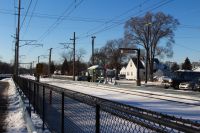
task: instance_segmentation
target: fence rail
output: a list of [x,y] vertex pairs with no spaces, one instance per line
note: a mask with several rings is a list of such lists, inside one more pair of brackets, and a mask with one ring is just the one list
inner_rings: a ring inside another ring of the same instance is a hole
[[19,77],[15,77],[14,79],[17,84],[29,100],[29,106],[33,106],[35,111],[38,113],[43,120],[43,128],[45,123],[52,132],[61,133],[67,132],[72,133],[96,133],[135,133],[139,133],[137,132],[146,133],[152,132],[173,133],[183,132],[192,133],[200,133],[200,123],[194,122],[189,120],[178,118],[171,116],[135,107],[130,106],[115,102],[99,98],[78,92],[42,83],[36,82],[32,80]]

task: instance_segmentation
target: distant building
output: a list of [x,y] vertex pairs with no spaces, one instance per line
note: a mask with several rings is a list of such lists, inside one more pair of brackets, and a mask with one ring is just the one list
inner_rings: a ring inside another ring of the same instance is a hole
[[[137,58],[133,58],[131,59],[130,59],[126,68],[126,79],[131,80],[136,80],[137,78],[137,68],[138,70],[137,65]],[[145,68],[141,60],[139,62],[140,78],[143,79],[144,79],[145,75]]]
[[200,67],[197,67],[192,70],[195,72],[200,72]]
[[[126,67],[122,67],[122,69],[120,71],[120,75],[125,75],[125,78],[129,80],[136,80],[137,78],[137,58],[133,58],[131,59],[130,59]],[[158,77],[165,76],[171,76],[170,69],[168,65],[170,64],[170,65],[174,63],[175,62],[168,62],[168,64],[167,65],[163,63],[161,63],[156,57],[154,60],[154,76]],[[142,60],[141,59],[139,64],[140,72],[140,79],[143,80],[145,79],[145,62]]]
[[126,67],[122,67],[122,69],[120,71],[120,75],[126,75]]
[[200,68],[200,62],[192,62],[192,69],[199,68]]

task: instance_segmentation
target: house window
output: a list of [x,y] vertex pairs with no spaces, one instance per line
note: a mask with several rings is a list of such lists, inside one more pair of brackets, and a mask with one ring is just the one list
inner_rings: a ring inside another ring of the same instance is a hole
[[131,76],[133,76],[133,72],[131,72]]
[[130,64],[130,67],[132,67],[132,61]]
[[128,77],[129,76],[129,72],[127,72]]

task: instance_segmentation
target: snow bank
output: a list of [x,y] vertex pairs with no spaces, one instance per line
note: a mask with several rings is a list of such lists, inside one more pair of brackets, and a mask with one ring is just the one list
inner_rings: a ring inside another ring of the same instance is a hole
[[23,118],[23,109],[24,108],[20,107],[20,102],[19,95],[15,92],[17,92],[14,82],[13,83],[12,79],[5,79],[2,81],[7,81],[9,83],[8,94],[8,113],[7,117],[5,121],[7,126],[7,132],[10,133],[24,133],[28,132],[26,126],[26,124]]

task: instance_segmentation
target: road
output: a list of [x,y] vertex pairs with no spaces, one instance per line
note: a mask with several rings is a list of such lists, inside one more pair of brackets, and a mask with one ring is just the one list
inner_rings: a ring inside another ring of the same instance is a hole
[[200,122],[200,99],[199,101],[200,93],[198,92],[194,92],[178,90],[160,88],[158,87],[147,87],[143,86],[139,87],[134,86],[131,84],[125,86],[121,84],[122,85],[115,85],[117,86],[110,85],[96,84],[98,83],[82,82],[65,80],[53,79],[49,79],[45,78],[47,79],[41,79],[41,83],[42,82],[57,86],[71,90],[80,92],[98,97],[111,100],[116,101],[133,106],[142,108],[158,112],[162,112],[162,113],[175,116]]

